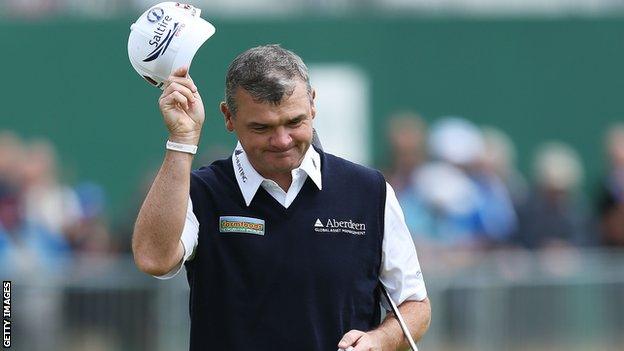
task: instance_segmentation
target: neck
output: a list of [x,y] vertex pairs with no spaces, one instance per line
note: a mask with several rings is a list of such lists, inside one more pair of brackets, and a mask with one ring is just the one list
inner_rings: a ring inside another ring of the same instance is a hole
[[291,172],[283,173],[273,173],[269,174],[264,172],[259,172],[259,173],[263,178],[272,180],[277,183],[280,188],[287,192],[292,182],[292,176]]
[[277,176],[267,177],[265,178],[270,179],[276,182],[280,188],[281,188],[286,192],[287,192],[292,182],[292,174],[288,173],[288,174],[279,175]]
[[260,171],[258,167],[255,166],[251,160],[249,160],[252,166],[263,178],[272,180],[276,182],[280,188],[287,192],[292,182],[292,174],[290,171],[286,172],[279,172],[271,173]]

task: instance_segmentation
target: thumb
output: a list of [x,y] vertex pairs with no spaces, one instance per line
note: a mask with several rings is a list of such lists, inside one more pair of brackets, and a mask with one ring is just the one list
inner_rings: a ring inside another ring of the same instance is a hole
[[339,343],[338,342],[338,347],[342,349],[346,349],[350,346],[352,346],[356,343],[358,339],[362,337],[365,333],[361,331],[357,330],[351,330],[343,336]]

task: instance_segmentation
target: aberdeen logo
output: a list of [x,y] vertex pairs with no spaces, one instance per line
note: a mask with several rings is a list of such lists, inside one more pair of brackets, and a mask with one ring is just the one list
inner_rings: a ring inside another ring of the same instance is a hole
[[[142,62],[149,62],[154,60],[165,53],[170,44],[173,39],[179,28],[179,23],[175,23],[172,29],[170,29],[166,36],[160,42],[156,41],[157,45],[155,49],[151,52],[148,55]],[[150,45],[153,43],[150,41]]]
[[148,12],[147,17],[148,21],[153,23],[158,21],[161,20],[164,14],[164,10],[162,8],[156,7],[155,7]]
[[366,223],[358,223],[351,220],[344,220],[340,221],[335,219],[328,219],[325,224],[318,218],[317,219],[314,226],[315,231],[321,233],[344,233],[354,235],[366,235]]
[[265,224],[264,220],[249,217],[233,216],[220,216],[219,221],[219,231],[222,233],[241,233],[261,235],[265,235]]

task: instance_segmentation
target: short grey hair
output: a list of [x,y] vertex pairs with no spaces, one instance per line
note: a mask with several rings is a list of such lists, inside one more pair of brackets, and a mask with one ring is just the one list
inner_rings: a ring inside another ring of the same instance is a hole
[[291,51],[283,48],[278,43],[251,48],[237,56],[230,65],[226,74],[225,93],[225,101],[232,114],[236,115],[237,107],[234,95],[239,87],[246,91],[258,102],[269,102],[275,105],[279,104],[285,96],[290,96],[294,91],[297,81],[306,83],[308,94],[311,100],[311,86],[309,80],[308,69],[300,57]]

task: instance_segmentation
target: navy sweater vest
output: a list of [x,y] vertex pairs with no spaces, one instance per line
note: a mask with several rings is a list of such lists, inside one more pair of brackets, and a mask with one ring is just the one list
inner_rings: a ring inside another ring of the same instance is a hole
[[[338,341],[350,329],[369,330],[380,324],[379,272],[381,261],[386,191],[385,180],[379,172],[355,164],[319,150],[322,170],[322,191],[308,178],[292,205],[286,209],[261,187],[248,207],[237,184],[231,159],[221,160],[193,172],[191,179],[191,196],[195,212],[200,224],[198,243],[193,259],[185,264],[190,287],[191,351],[215,350],[244,351],[254,350],[273,351],[300,350],[321,351],[336,350]],[[226,227],[219,221],[228,216],[243,217],[256,232],[251,233],[234,226]],[[261,229],[257,224],[259,219],[265,221]]]

